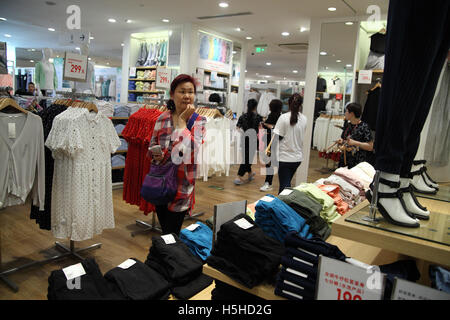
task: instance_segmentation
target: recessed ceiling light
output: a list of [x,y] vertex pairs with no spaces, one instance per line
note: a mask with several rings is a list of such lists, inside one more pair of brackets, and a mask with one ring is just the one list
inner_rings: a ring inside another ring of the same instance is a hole
[[329,69],[326,65],[325,69],[328,70]]
[[162,19],[162,22],[168,23],[171,21],[168,19]]
[[50,27],[49,29],[48,27],[48,30],[54,32],[55,30],[55,29]]
[[80,50],[80,47],[77,47],[74,49],[79,50]]
[[247,40],[251,40],[253,38],[249,36],[246,37]]
[[324,56],[328,54],[326,53],[328,52],[322,51],[321,50],[320,55]]
[[246,73],[249,71],[245,70]]
[[88,60],[91,61],[91,57],[88,57]]
[[338,60],[335,61],[338,63],[342,62],[342,61],[338,59]]
[[113,23],[117,22],[115,21],[117,20],[113,18],[109,18],[108,21],[108,22]]
[[352,67],[352,65],[351,64],[347,64],[346,67]]
[[236,54],[237,52],[236,51],[232,51],[232,54]]
[[2,17],[0,17],[0,20],[3,21],[7,21],[7,19]]
[[338,10],[334,7],[330,7],[329,6],[328,11],[335,11]]
[[353,25],[353,22],[349,21],[349,22],[344,23],[347,25]]
[[271,65],[271,62],[266,62],[266,65],[269,66]]
[[269,75],[264,76],[267,78],[268,78],[272,77]]
[[282,36],[289,36],[290,35],[289,32],[282,32],[282,34],[281,32]]
[[125,22],[128,23],[132,23],[133,21],[129,19],[126,19]]
[[298,71],[297,70],[293,70],[293,73],[298,73]]
[[10,34],[4,34],[4,36],[9,38],[12,37]]
[[124,45],[124,43],[121,43],[122,48]]
[[301,27],[300,30],[300,32],[304,32],[308,30],[306,27]]
[[30,60],[31,64],[32,63],[36,62],[34,60]]
[[219,2],[219,6],[223,8],[227,8],[229,5],[229,4],[225,2],[221,2],[220,4]]
[[259,73],[256,73],[256,75],[259,75]]
[[243,30],[239,27],[238,26],[235,30],[239,32]]

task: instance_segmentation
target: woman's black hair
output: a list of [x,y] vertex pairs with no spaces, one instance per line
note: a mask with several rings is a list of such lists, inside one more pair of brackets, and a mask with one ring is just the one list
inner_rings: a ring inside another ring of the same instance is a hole
[[346,107],[346,108],[350,114],[351,113],[353,112],[356,118],[360,118],[362,113],[362,106],[360,104],[356,103],[349,103]]
[[278,99],[274,99],[270,102],[269,106],[270,112],[276,114],[281,114],[282,109],[283,105],[282,101]]
[[215,102],[219,104],[221,103],[221,99],[220,95],[216,93],[212,93],[209,97],[209,102]]
[[288,102],[289,104],[289,111],[291,112],[290,123],[291,126],[295,125],[298,121],[298,113],[303,111],[302,110],[303,98],[299,93],[295,93],[290,97]]
[[249,101],[248,99],[247,106],[247,113],[249,113],[249,114],[254,111],[257,107],[258,103],[256,99],[250,99]]

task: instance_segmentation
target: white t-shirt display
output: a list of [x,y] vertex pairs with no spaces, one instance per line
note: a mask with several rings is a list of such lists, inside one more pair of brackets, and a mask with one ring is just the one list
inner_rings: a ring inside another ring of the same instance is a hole
[[54,85],[54,67],[52,63],[48,62],[42,62],[43,71],[45,75],[45,87],[42,87],[39,89],[44,90],[49,90],[47,89],[55,90]]
[[303,161],[303,154],[302,150],[303,146],[303,140],[305,133],[307,122],[307,117],[300,113],[298,115],[298,120],[295,125],[291,126],[290,123],[291,112],[286,113],[281,115],[276,124],[274,129],[274,133],[278,135],[283,137],[279,145],[279,161],[284,162],[299,162]]

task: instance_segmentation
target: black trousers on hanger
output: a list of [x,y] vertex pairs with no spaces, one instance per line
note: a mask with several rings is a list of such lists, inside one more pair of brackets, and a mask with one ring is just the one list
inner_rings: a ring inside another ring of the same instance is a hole
[[430,109],[442,67],[448,53],[450,40],[450,27],[449,18],[450,0],[437,0],[433,1],[415,0],[404,1],[398,0],[391,0],[389,4],[386,44],[385,65],[377,123],[375,144],[376,160],[376,169],[382,171],[407,177],[411,170],[412,164],[420,142],[420,135]]

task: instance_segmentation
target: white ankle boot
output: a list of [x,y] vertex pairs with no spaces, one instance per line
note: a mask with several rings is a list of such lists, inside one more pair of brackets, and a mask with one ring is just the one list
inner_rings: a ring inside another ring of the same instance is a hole
[[403,194],[403,199],[406,206],[406,210],[413,214],[416,218],[425,220],[429,219],[430,212],[418,202],[413,192],[413,190],[410,186],[410,178],[400,178],[400,189]]
[[413,165],[411,171],[412,177],[411,181],[410,181],[415,191],[420,193],[429,194],[434,194],[438,191],[436,189],[429,186],[424,179],[424,176],[423,171],[421,168],[422,165]]

